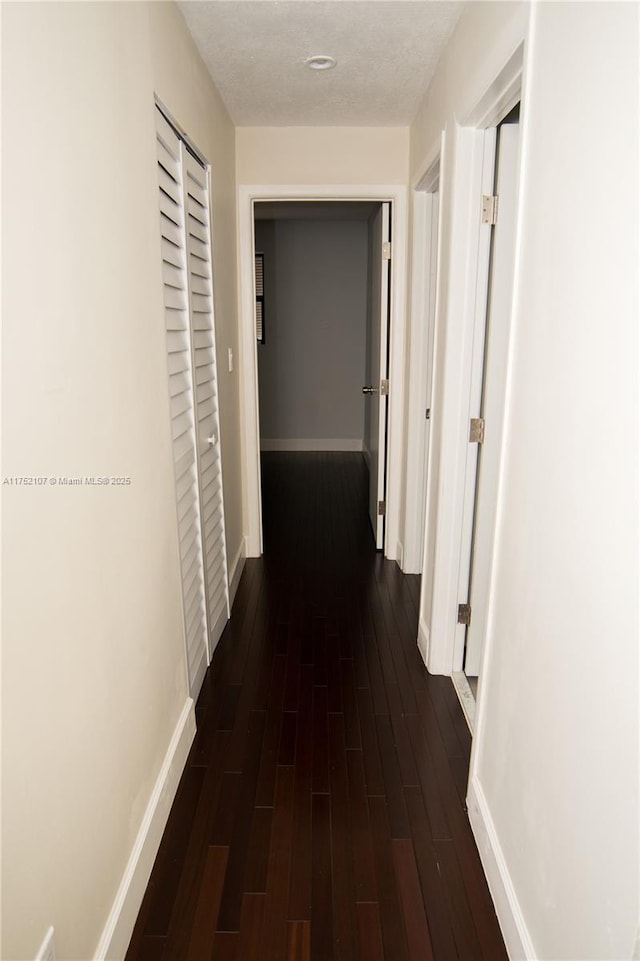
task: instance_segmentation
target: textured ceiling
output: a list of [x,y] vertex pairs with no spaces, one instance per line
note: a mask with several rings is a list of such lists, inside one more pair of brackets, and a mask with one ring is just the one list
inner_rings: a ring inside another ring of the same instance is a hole
[[[236,126],[405,126],[412,120],[435,69],[442,50],[452,32],[463,4],[443,0],[228,0],[186,0],[179,5],[202,56]],[[337,68],[324,72],[312,71],[302,65],[306,57],[323,53],[338,59]]]

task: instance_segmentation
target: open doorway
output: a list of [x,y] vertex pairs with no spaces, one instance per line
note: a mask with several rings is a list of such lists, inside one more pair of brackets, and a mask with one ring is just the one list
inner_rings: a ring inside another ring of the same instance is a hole
[[475,699],[477,694],[486,627],[490,569],[496,516],[508,346],[513,284],[517,189],[519,162],[519,132],[520,106],[518,103],[497,127],[494,189],[495,211],[492,215],[492,229],[484,342],[481,361],[482,372],[477,423],[478,439],[473,500],[473,513],[467,587],[468,622],[464,627],[464,651],[463,670]]
[[255,308],[260,449],[262,462],[276,454],[342,454],[366,465],[368,510],[376,549],[384,549],[387,447],[387,405],[389,322],[390,204],[377,202],[303,201],[263,201],[254,204]]
[[[433,557],[423,565],[418,645],[430,672],[451,675],[470,728],[475,726],[476,693],[482,714],[483,695],[482,668],[488,630],[494,540],[497,520],[504,412],[507,385],[514,264],[517,241],[517,208],[519,161],[519,110],[513,110],[520,102],[522,54],[520,47],[462,124],[447,125],[440,150],[443,165],[442,228],[439,244],[443,255],[438,271],[432,410],[429,444],[424,561],[431,544]],[[436,501],[432,517],[428,506],[434,494]]]

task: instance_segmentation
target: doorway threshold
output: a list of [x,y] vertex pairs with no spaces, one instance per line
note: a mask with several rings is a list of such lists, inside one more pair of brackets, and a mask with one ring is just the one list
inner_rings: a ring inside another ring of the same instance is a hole
[[474,732],[476,707],[476,701],[466,675],[463,671],[454,671],[451,676],[452,682],[464,714],[467,724],[472,735]]

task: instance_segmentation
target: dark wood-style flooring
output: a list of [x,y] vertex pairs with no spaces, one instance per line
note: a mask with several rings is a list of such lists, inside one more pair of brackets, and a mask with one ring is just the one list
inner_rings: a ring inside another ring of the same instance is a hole
[[361,454],[267,454],[263,456],[265,556],[246,563],[230,621],[212,660],[196,709],[198,730],[167,826],[129,948],[126,961],[430,961],[503,961],[507,957],[464,807],[471,739],[449,678],[428,676],[416,647],[419,578],[405,575],[374,551],[366,509],[367,474]]

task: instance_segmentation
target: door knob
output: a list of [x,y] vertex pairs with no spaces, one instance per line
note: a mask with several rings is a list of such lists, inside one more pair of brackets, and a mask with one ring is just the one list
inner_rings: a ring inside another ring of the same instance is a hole
[[379,388],[370,385],[368,386],[363,386],[362,391],[363,394],[370,394],[379,393]]

